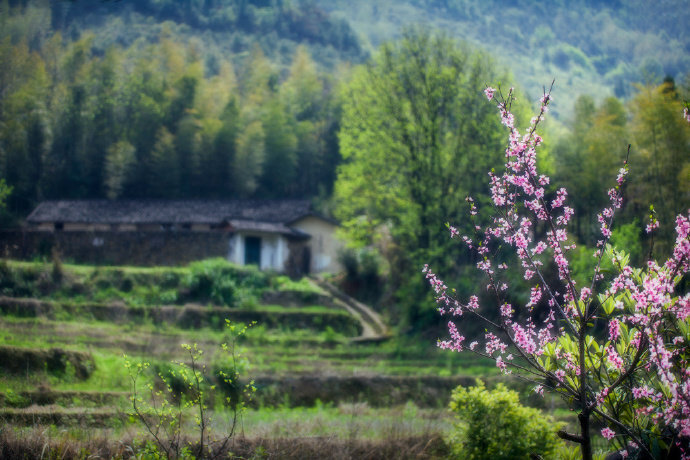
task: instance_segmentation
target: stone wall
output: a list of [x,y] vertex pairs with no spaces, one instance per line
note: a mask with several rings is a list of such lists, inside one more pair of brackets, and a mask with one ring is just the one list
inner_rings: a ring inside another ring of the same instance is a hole
[[59,231],[53,232],[25,230],[0,230],[0,249],[2,256],[17,259],[32,259],[38,257],[50,257],[53,247],[58,249],[63,260],[81,263],[119,265],[175,265],[187,263],[191,261],[214,257],[227,257],[229,245],[229,234],[222,232],[145,232],[141,231],[131,232],[76,231],[70,232]]

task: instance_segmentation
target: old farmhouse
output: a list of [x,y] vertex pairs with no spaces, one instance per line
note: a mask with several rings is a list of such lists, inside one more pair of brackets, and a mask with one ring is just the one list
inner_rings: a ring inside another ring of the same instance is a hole
[[[204,258],[221,256],[240,265],[256,265],[260,268],[293,274],[315,273],[338,270],[337,255],[340,245],[334,234],[337,223],[314,212],[308,200],[235,200],[231,201],[159,200],[61,200],[42,202],[27,218],[28,230],[23,237],[35,240],[52,239],[64,257],[77,261],[104,263],[125,263],[146,265],[183,263]],[[34,240],[33,246],[49,244]]]

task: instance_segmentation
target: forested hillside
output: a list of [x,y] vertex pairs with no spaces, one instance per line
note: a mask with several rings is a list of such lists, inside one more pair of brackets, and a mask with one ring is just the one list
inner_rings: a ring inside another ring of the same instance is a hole
[[[362,58],[347,23],[332,21],[316,6],[300,10],[280,2],[262,8],[250,2],[209,2],[197,10],[191,2],[122,2],[13,2],[13,7],[3,4],[0,31],[0,172],[13,191],[8,200],[8,212],[21,219],[42,198],[144,197],[175,198],[282,197],[327,197],[332,189],[339,156],[335,135],[338,123],[338,105],[334,90],[337,80],[323,71],[330,54]],[[322,65],[315,64],[310,49],[322,54]],[[263,49],[274,49],[274,56],[267,56]]]
[[51,16],[32,20],[37,28],[29,32],[32,40],[40,40],[40,34],[45,33],[48,26],[54,31],[61,31],[64,36],[74,39],[86,30],[98,31],[97,38],[93,44],[95,51],[104,52],[111,45],[129,46],[138,40],[156,43],[162,22],[171,29],[176,36],[185,40],[194,39],[203,43],[203,53],[210,71],[217,71],[217,59],[235,58],[239,63],[255,43],[260,44],[263,50],[272,60],[287,66],[298,44],[306,44],[319,62],[330,67],[343,60],[360,61],[366,57],[351,27],[345,20],[332,18],[321,8],[312,2],[292,2],[284,0],[181,0],[102,0],[98,1],[82,0],[61,1],[11,0],[9,6],[25,8],[29,6],[49,8]]
[[685,0],[644,1],[562,0],[545,2],[536,0],[409,0],[405,1],[317,0],[320,6],[349,20],[353,26],[374,48],[384,41],[399,37],[404,26],[411,24],[425,24],[430,30],[443,30],[451,36],[466,40],[491,52],[499,63],[511,71],[520,85],[535,99],[554,77],[556,84],[554,113],[567,117],[572,113],[573,103],[578,96],[588,94],[600,99],[610,95],[628,98],[635,92],[632,83],[659,83],[667,75],[679,80],[690,69],[690,8]]
[[264,197],[291,196],[328,198],[331,192],[340,155],[336,138],[341,103],[335,90],[350,65],[364,62],[381,41],[398,38],[407,24],[419,23],[484,46],[495,55],[496,65],[515,75],[516,82],[531,96],[556,77],[554,115],[570,115],[575,99],[586,93],[601,101],[606,94],[629,99],[635,91],[633,82],[659,84],[663,75],[672,75],[683,92],[682,77],[690,66],[690,37],[686,30],[688,12],[679,1],[669,0],[653,7],[644,2],[566,2],[501,1],[419,0],[400,2],[250,0],[158,1],[85,1],[5,0],[0,6],[0,85],[0,172],[13,191],[8,202],[10,214],[22,217],[39,199],[63,197]]

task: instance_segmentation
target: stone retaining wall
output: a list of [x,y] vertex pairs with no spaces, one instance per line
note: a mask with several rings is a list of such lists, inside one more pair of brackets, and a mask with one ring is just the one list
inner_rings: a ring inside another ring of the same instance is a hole
[[117,265],[175,265],[184,264],[192,261],[214,257],[227,257],[229,245],[229,234],[222,232],[145,232],[141,231],[125,232],[81,231],[64,232],[60,231],[55,232],[24,230],[2,230],[0,234],[0,253],[4,257],[27,260],[39,257],[49,258],[54,247],[58,249],[64,261],[73,261],[79,263]]

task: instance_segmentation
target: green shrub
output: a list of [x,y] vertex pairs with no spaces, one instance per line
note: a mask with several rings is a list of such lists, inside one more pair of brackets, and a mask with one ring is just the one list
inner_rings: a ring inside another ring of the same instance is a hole
[[499,383],[494,390],[487,390],[482,380],[477,380],[477,385],[469,388],[457,387],[452,394],[450,408],[456,415],[458,422],[448,441],[457,458],[470,459],[526,459],[533,453],[548,458],[557,451],[563,443],[556,437],[556,432],[561,426],[537,409],[522,406],[519,402],[518,393]]
[[186,297],[196,302],[211,302],[220,305],[245,307],[254,303],[260,292],[269,286],[268,276],[254,268],[248,267],[238,267],[221,258],[215,258],[191,263],[184,284],[187,290]]
[[8,388],[4,393],[4,397],[0,399],[6,406],[14,408],[25,408],[31,405],[30,399]]

